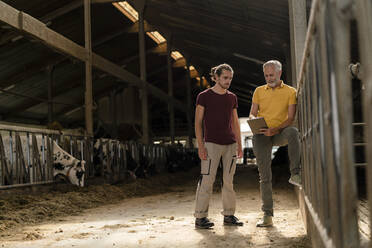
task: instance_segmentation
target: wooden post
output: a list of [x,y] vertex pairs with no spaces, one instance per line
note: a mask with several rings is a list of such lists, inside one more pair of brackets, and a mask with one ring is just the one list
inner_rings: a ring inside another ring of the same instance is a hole
[[320,40],[320,48],[321,74],[321,85],[320,85],[322,101],[322,118],[324,122],[324,134],[325,148],[324,152],[326,155],[325,159],[328,183],[328,193],[329,197],[328,202],[328,207],[333,210],[330,211],[329,236],[333,240],[335,247],[342,247],[342,231],[341,222],[340,195],[338,171],[336,166],[335,157],[335,148],[332,118],[332,101],[330,92],[331,90],[329,82],[329,76],[331,72],[329,67],[330,61],[329,63],[328,51],[332,45],[329,42],[327,38],[327,33],[330,32],[328,7],[325,1],[320,6],[320,13],[317,18],[321,24],[318,29]]
[[290,85],[293,85],[292,75],[291,60],[291,48],[288,44],[284,44],[282,47],[284,55],[285,55],[285,60],[283,64],[284,70],[285,68],[286,78],[286,83]]
[[17,131],[15,135],[16,155],[16,163],[18,168],[18,172],[17,177],[18,183],[29,183],[29,167],[27,170],[26,166],[23,151],[22,147],[22,143],[18,132]]
[[46,137],[47,147],[47,174],[46,179],[47,181],[52,180],[53,180],[53,145],[54,140],[53,140],[52,136],[47,135]]
[[193,141],[192,143],[193,135],[192,115],[192,105],[191,86],[191,79],[189,67],[190,65],[188,61],[190,60],[188,58],[186,61],[186,72],[187,100],[187,117],[188,129],[187,127],[188,133],[187,147],[192,149],[193,145]]
[[112,126],[111,124],[112,130],[111,135],[112,133],[113,138],[117,139],[118,135],[118,130],[117,117],[118,109],[116,106],[116,90],[112,90],[110,93],[110,100],[109,102],[111,115],[112,121]]
[[52,65],[53,66],[49,66],[47,70],[48,74],[48,122],[49,124],[53,122],[53,78],[54,66]]
[[325,152],[324,129],[324,121],[322,117],[323,110],[323,106],[321,105],[322,99],[321,79],[321,74],[322,70],[320,58],[320,38],[317,34],[312,54],[313,72],[312,70],[314,82],[311,84],[312,90],[312,102],[311,106],[313,109],[313,125],[312,127],[314,139],[313,147],[314,151],[313,150],[315,160],[313,164],[316,165],[316,169],[315,174],[317,178],[316,192],[318,193],[319,210],[318,213],[319,218],[323,226],[328,230],[330,226],[329,222],[330,218],[328,200],[329,199],[327,174],[325,160],[326,155]]
[[291,78],[293,87],[296,87],[300,71],[303,52],[304,51],[307,27],[306,20],[306,0],[288,0],[289,8],[289,12],[290,34],[291,40],[290,44],[291,48],[291,54],[292,74]]
[[42,164],[40,160],[40,154],[39,152],[37,140],[35,134],[32,134],[32,142],[33,160],[33,166],[35,166],[34,171],[35,179],[34,177],[34,182],[41,182],[43,179],[44,178],[42,168]]
[[[146,63],[146,52],[145,41],[144,18],[144,13],[146,1],[144,0],[138,2],[139,24],[139,45],[140,67],[140,77],[143,82],[146,82],[147,78]],[[148,103],[148,93],[147,84],[143,83],[141,91],[142,109],[142,140],[143,144],[149,144],[149,126]]]
[[[357,209],[358,202],[355,171],[354,164],[352,119],[351,117],[353,112],[352,103],[352,88],[350,74],[346,69],[350,62],[350,16],[343,5],[342,1],[330,1],[329,6],[329,10],[331,25],[330,35],[332,38],[331,62],[334,66],[334,70],[330,70],[331,74],[330,79],[332,100],[335,105],[332,109],[333,119],[333,131],[334,133],[336,162],[339,166],[340,171],[341,189],[341,202],[342,210],[341,214],[343,247],[353,248],[354,247],[359,247],[359,235]],[[351,6],[348,7],[350,12]],[[336,93],[336,97],[332,96]]]
[[173,79],[172,62],[171,51],[172,53],[171,46],[171,40],[172,36],[170,33],[167,38],[167,53],[168,73],[168,94],[170,99],[169,103],[170,123],[170,139],[172,146],[175,142],[175,118],[174,111],[173,92]]
[[5,153],[3,141],[1,133],[0,136],[0,153],[1,171],[2,175],[1,173],[0,183],[2,186],[6,184],[13,184],[13,181],[11,177],[10,172],[11,171],[8,167],[8,165]]
[[88,136],[93,136],[93,103],[92,80],[92,54],[91,31],[91,0],[84,0],[84,13],[85,35],[85,46],[87,57],[85,61],[86,86],[85,95],[85,121],[86,131]]

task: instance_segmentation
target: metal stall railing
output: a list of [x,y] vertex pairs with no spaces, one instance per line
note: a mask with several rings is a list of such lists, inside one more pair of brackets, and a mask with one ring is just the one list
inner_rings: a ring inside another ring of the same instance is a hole
[[[371,72],[372,68],[371,39],[372,14],[371,1],[367,0],[313,0],[298,86],[298,110],[302,147],[302,174],[303,180],[302,191],[305,200],[308,232],[312,239],[313,247],[333,247],[348,248],[361,246],[358,224],[358,198],[356,182],[354,147],[360,145],[371,146],[371,132],[368,128],[371,124],[372,115],[368,109],[372,106],[371,95]],[[353,126],[352,89],[350,73],[347,69],[350,62],[350,23],[354,15],[358,21],[359,41],[362,66],[366,74],[362,80],[365,81],[366,88],[364,92],[364,118],[369,135],[364,144],[354,142],[353,135]],[[367,179],[370,197],[372,193],[371,151],[368,155],[367,161],[358,165],[365,165],[369,171]]]
[[[0,127],[0,189],[30,185],[45,184],[54,182],[53,169],[53,141],[61,144],[61,140],[65,134],[61,135],[60,131],[35,128],[12,126],[1,124]],[[73,133],[68,135],[72,137]]]
[[[53,163],[53,142],[55,142],[64,150],[76,158],[85,161],[85,179],[92,178],[99,178],[103,179],[103,183],[115,183],[121,181],[125,181],[128,177],[137,178],[145,178],[158,173],[164,173],[167,171],[174,171],[174,167],[179,169],[179,164],[182,160],[189,167],[197,165],[197,161],[193,160],[192,154],[197,154],[196,150],[175,148],[170,146],[156,145],[144,145],[134,141],[121,142],[117,140],[109,139],[100,139],[96,140],[71,132],[62,132],[44,129],[19,127],[4,125],[0,125],[0,189],[4,189],[16,187],[51,183],[56,182],[53,173],[54,168]],[[169,158],[168,154],[173,154],[173,161]],[[188,152],[192,151],[190,156],[183,156]],[[184,161],[186,157],[189,161]]]

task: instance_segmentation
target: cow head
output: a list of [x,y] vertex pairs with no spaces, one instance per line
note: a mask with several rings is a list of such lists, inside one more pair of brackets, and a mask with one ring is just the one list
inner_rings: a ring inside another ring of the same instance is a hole
[[54,161],[53,163],[54,167],[54,177],[61,175],[67,178],[71,183],[80,187],[84,186],[85,160],[80,160],[76,158],[69,154],[60,147],[53,141],[53,155]]

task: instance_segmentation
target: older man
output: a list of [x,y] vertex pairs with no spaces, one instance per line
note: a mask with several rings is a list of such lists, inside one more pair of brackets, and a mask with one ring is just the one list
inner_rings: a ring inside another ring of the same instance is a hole
[[287,85],[280,79],[282,71],[282,66],[280,62],[276,60],[270,60],[263,65],[263,69],[266,85],[261,86],[256,89],[253,96],[250,114],[250,118],[264,117],[268,127],[260,130],[260,134],[253,135],[253,148],[256,156],[260,178],[260,187],[262,202],[262,210],[264,213],[263,219],[257,223],[257,227],[263,227],[272,226],[273,207],[272,188],[271,153],[273,145],[278,146],[288,145],[288,153],[290,161],[290,166],[291,176],[289,182],[298,186],[301,185],[301,178],[299,174],[300,170],[300,150],[299,133],[296,127],[290,126],[295,118],[297,100],[296,99],[296,89]]

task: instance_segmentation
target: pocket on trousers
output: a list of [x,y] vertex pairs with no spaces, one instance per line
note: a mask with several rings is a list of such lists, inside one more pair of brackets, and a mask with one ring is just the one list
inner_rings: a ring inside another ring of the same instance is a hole
[[210,158],[207,158],[207,160],[202,160],[201,165],[201,175],[208,175],[210,174],[211,160]]
[[235,169],[233,170],[233,168],[236,163],[237,155],[233,155],[232,158],[229,171],[229,174],[233,171],[234,173]]

